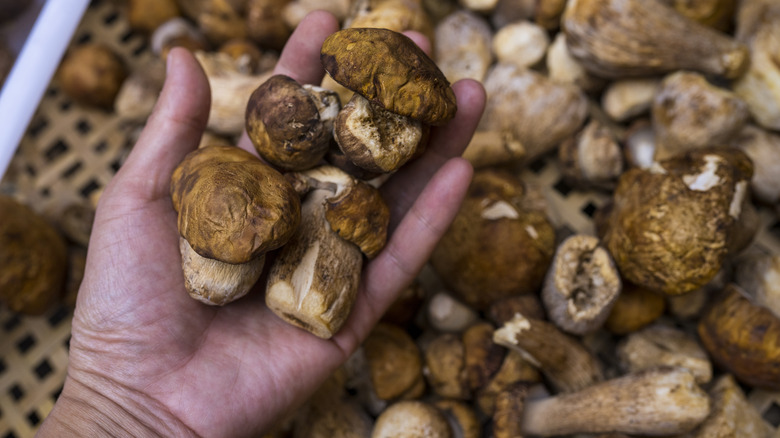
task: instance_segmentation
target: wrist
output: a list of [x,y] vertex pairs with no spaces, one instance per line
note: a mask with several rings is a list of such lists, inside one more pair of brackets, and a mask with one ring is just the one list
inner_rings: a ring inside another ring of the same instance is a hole
[[40,438],[76,436],[83,437],[103,436],[122,437],[142,437],[197,436],[163,406],[145,396],[137,394],[99,376],[90,376],[86,378],[76,378],[69,375],[55,406],[42,425],[36,436]]

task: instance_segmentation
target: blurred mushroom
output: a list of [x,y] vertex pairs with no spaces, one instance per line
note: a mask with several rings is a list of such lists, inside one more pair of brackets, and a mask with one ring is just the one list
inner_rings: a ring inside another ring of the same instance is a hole
[[733,25],[732,21],[736,7],[737,0],[662,0],[667,4],[674,8],[677,12],[695,21],[722,31],[730,31]]
[[479,81],[483,80],[492,62],[491,45],[493,33],[485,17],[461,8],[441,20],[435,27],[435,39],[440,43],[435,45],[433,57],[444,75],[451,83],[467,78]]
[[432,22],[420,0],[355,0],[349,15],[344,22],[344,28],[380,28],[398,32],[410,30],[419,32],[426,36],[432,43],[435,39]]
[[497,131],[476,131],[470,141],[463,153],[462,157],[466,159],[476,168],[484,168],[494,166],[509,165],[521,163],[526,158],[526,151],[522,144],[514,138],[514,134],[508,131],[499,132]]
[[226,42],[219,47],[218,51],[227,54],[233,59],[237,66],[237,70],[241,73],[250,75],[259,73],[263,71],[261,64],[263,60],[263,54],[257,46],[253,42],[248,39],[234,39]]
[[383,248],[386,239],[389,220],[389,211],[377,189],[357,180],[333,166],[322,166],[288,175],[297,191],[305,194],[301,210],[301,222],[297,230],[275,258],[268,275],[265,303],[277,316],[322,338],[329,338],[338,332],[349,316],[357,295],[362,265],[362,253],[372,258]]
[[735,270],[735,276],[734,280],[744,294],[755,304],[764,307],[773,313],[776,317],[780,318],[780,255],[758,254],[751,254],[739,258]]
[[231,57],[223,53],[208,53],[200,52],[195,55],[207,76],[211,90],[211,104],[207,128],[218,134],[237,136],[241,134],[245,127],[245,117],[249,98],[256,89],[271,77],[270,71],[259,75],[246,75],[239,73]]
[[603,110],[614,120],[620,122],[624,122],[630,119],[648,112],[651,106],[658,87],[660,83],[660,79],[656,78],[632,78],[630,79],[623,79],[614,81],[607,86],[602,96],[601,103]]
[[479,315],[470,307],[460,302],[444,291],[434,294],[429,301],[427,307],[427,320],[431,327],[442,332],[459,332],[464,330],[478,319]]
[[753,125],[747,125],[733,138],[731,144],[745,152],[752,162],[754,167],[754,175],[750,182],[751,192],[758,201],[768,204],[776,204],[780,199],[780,134],[763,129]]
[[711,412],[704,422],[690,434],[691,438],[704,438],[730,436],[741,437],[770,438],[772,434],[770,425],[764,420],[756,409],[749,403],[742,390],[731,375],[725,374],[718,379],[709,391],[711,401]]
[[180,15],[180,10],[175,0],[128,0],[127,5],[127,18],[130,26],[134,29],[149,33],[152,32],[165,22]]
[[259,279],[267,252],[283,245],[291,238],[300,221],[300,203],[298,195],[282,175],[256,157],[236,147],[210,146],[191,151],[174,171],[171,180],[171,195],[174,208],[178,214],[178,222],[185,286],[192,297],[207,304],[224,305],[245,295]]
[[113,108],[114,100],[121,86],[127,75],[126,67],[120,57],[110,48],[99,43],[89,43],[71,49],[66,55],[59,67],[58,74],[59,82],[64,93],[75,101],[81,104],[108,109]]
[[711,380],[713,373],[712,366],[706,352],[693,336],[687,332],[673,327],[661,324],[655,324],[632,333],[622,339],[617,348],[617,353],[621,366],[628,374],[660,366],[667,366],[680,367],[688,370],[699,384],[706,384]]
[[436,395],[452,399],[469,399],[471,392],[468,381],[468,375],[465,358],[465,348],[460,336],[453,333],[445,333],[435,337],[423,347],[424,363],[423,373],[431,389]]
[[698,323],[698,334],[704,346],[716,364],[733,374],[739,380],[751,386],[776,391],[780,389],[780,319],[766,308],[752,303],[738,292],[737,287],[732,285],[726,288],[720,296],[713,300]]
[[146,63],[133,70],[123,83],[117,94],[114,104],[114,111],[121,119],[130,121],[143,122],[151,115],[161,91],[164,83],[166,73],[165,63],[159,58],[155,57]]
[[450,425],[453,438],[480,438],[481,434],[481,427],[479,418],[473,408],[467,403],[455,400],[443,399],[434,402],[434,406],[444,415]]
[[206,0],[201,2],[202,6],[195,20],[198,26],[208,40],[213,44],[218,46],[230,40],[244,38],[248,36],[248,27],[243,16],[241,15],[239,10],[228,0]]
[[34,316],[43,314],[60,300],[65,286],[68,263],[68,255],[65,240],[51,224],[39,214],[26,205],[12,197],[0,194],[0,261],[0,303],[14,312]]
[[558,149],[558,157],[561,168],[561,172],[570,185],[574,187],[610,189],[614,187],[619,176],[623,173],[624,165],[623,150],[618,142],[617,137],[610,127],[593,118],[582,130],[573,137],[562,142]]
[[379,398],[384,400],[409,399],[417,398],[425,391],[425,381],[423,375],[423,363],[420,350],[409,335],[400,327],[384,323],[378,323],[363,343],[364,349],[374,391]]
[[547,69],[547,74],[549,78],[556,82],[575,85],[587,92],[595,92],[600,90],[604,86],[605,80],[597,77],[585,70],[578,60],[572,56],[567,46],[565,34],[562,32],[558,32],[547,50],[545,61]]
[[699,149],[716,145],[725,145],[741,130],[749,116],[745,103],[730,91],[710,84],[702,74],[690,72],[676,72],[664,78],[656,92],[652,106],[652,121],[656,139],[655,160],[662,160],[688,150]]
[[610,313],[605,322],[605,327],[608,331],[617,335],[624,335],[636,331],[658,319],[664,313],[665,307],[664,297],[645,288],[628,283],[624,283],[623,287],[620,294],[617,298]]
[[449,424],[441,412],[434,406],[426,402],[409,400],[397,402],[388,407],[377,419],[370,438],[416,438],[420,437],[433,438],[452,438],[452,433]]
[[246,6],[246,22],[247,36],[254,41],[262,48],[281,50],[292,32],[292,29],[283,18],[285,9],[291,2],[291,0],[248,0]]
[[495,324],[500,326],[512,319],[516,313],[520,313],[530,318],[543,320],[547,318],[542,302],[537,294],[526,294],[522,295],[516,295],[494,301],[490,306],[487,313],[488,318]]
[[329,12],[334,15],[339,22],[343,22],[350,11],[352,0],[292,0],[283,6],[282,15],[283,19],[289,29],[295,29],[307,14],[316,10],[324,10]]
[[478,128],[479,131],[511,132],[526,150],[526,160],[531,161],[552,150],[561,142],[575,133],[582,125],[587,115],[588,108],[586,99],[578,87],[568,84],[557,83],[534,71],[521,68],[513,64],[499,63],[493,65],[486,78],[484,84],[487,94],[487,103]]
[[680,14],[670,7],[657,0],[580,0],[569,2],[563,17],[563,27],[570,52],[589,71],[599,76],[614,79],[636,76],[646,76],[686,69],[731,79],[739,77],[748,66],[749,53],[746,47],[724,34],[696,22]]
[[749,110],[757,123],[764,128],[774,130],[780,130],[780,66],[778,62],[778,53],[780,53],[780,7],[774,2],[767,0],[740,1],[740,12],[738,17],[737,32],[738,39],[748,45],[750,49],[750,60],[746,73],[735,81],[732,85],[734,92],[746,102]]
[[492,42],[492,49],[499,63],[508,63],[517,65],[521,67],[530,67],[540,62],[543,58],[550,43],[549,37],[543,28],[535,24],[528,21],[519,21],[514,23],[510,23],[498,30],[495,35]]
[[158,26],[152,34],[150,43],[152,52],[162,59],[165,60],[169,51],[174,47],[182,47],[194,53],[200,51],[205,51],[210,47],[202,33],[196,26],[189,21],[181,17],[175,17]]

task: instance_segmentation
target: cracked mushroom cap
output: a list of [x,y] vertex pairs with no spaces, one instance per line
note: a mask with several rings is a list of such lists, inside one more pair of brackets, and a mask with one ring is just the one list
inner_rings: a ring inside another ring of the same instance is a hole
[[291,237],[300,221],[300,200],[298,194],[281,174],[246,151],[231,146],[208,146],[190,153],[174,171],[171,183],[171,194],[174,207],[178,214],[178,226],[181,235],[200,256],[234,264],[245,263],[266,252],[280,247]]
[[328,37],[322,45],[321,60],[324,68],[336,82],[356,92],[375,104],[389,111],[415,119],[434,126],[442,125],[454,117],[457,107],[456,98],[449,82],[433,61],[409,38],[401,34],[387,29],[371,28],[351,28],[339,31]]

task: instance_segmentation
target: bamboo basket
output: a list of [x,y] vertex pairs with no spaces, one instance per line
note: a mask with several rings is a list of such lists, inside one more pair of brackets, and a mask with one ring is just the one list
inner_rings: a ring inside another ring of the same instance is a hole
[[[7,172],[0,185],[0,191],[14,195],[54,222],[65,207],[74,203],[88,203],[90,198],[108,183],[120,166],[132,145],[128,127],[111,113],[82,107],[68,99],[59,89],[55,79],[50,85]],[[31,437],[52,408],[62,388],[67,368],[72,308],[61,306],[40,317],[20,317],[0,307],[0,438]],[[561,232],[593,232],[592,214],[609,198],[603,193],[577,191],[563,183],[554,160],[542,159],[523,171],[524,180],[543,189],[556,214],[555,221]],[[121,56],[130,69],[135,65],[141,65],[154,56],[148,48],[146,37],[132,32],[123,14],[121,3],[115,0],[93,0],[71,42],[73,46],[96,40],[107,44]],[[749,399],[780,436],[780,394],[746,388]],[[761,211],[763,224],[757,238],[758,245],[768,252],[780,253],[780,225],[769,211]]]

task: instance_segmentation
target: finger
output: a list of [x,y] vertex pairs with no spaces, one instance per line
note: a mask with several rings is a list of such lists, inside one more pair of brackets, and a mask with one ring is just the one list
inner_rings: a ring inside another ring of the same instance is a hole
[[381,253],[364,268],[362,287],[349,320],[342,331],[334,339],[343,351],[353,351],[365,337],[401,291],[415,279],[433,251],[436,245],[448,228],[457,213],[469,186],[473,170],[470,164],[462,158],[454,158],[445,163],[433,176],[392,236]]
[[208,119],[210,103],[210,90],[208,81],[202,69],[190,52],[175,47],[168,55],[166,81],[159,99],[137,143],[115,178],[122,180],[125,187],[132,187],[138,190],[137,194],[151,200],[168,194],[170,177],[174,169],[187,153],[196,148],[204,130]]
[[286,44],[274,69],[274,74],[284,74],[303,84],[320,84],[324,75],[324,70],[321,64],[320,55],[322,44],[327,37],[339,29],[339,24],[337,20],[332,14],[322,11],[314,11],[305,17],[292,34]]
[[445,126],[433,128],[427,150],[417,159],[405,165],[391,178],[382,186],[382,193],[391,209],[390,230],[395,228],[436,171],[449,159],[460,156],[470,140],[478,124],[484,108],[486,98],[484,89],[479,82],[471,80],[463,80],[455,83],[453,87],[458,103],[458,110],[454,118]]

